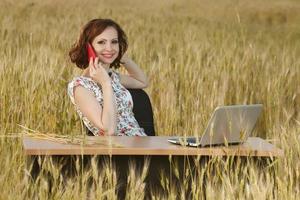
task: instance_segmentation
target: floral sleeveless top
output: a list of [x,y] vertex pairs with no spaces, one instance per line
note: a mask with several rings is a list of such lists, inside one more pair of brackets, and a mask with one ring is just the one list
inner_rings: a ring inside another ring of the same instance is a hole
[[[132,111],[133,107],[133,103],[132,98],[129,92],[125,87],[121,85],[120,80],[119,74],[112,70],[110,70],[111,74],[112,84],[113,91],[116,99],[117,109],[117,129],[115,135],[122,136],[146,136],[143,128],[140,128],[138,123],[136,120]],[[96,136],[103,135],[103,131],[99,129],[95,126],[85,117],[76,104],[74,98],[74,88],[80,85],[87,89],[93,93],[96,99],[103,108],[103,95],[101,85],[99,85],[89,77],[79,76],[74,78],[68,85],[68,94],[79,116],[83,121],[86,127]]]

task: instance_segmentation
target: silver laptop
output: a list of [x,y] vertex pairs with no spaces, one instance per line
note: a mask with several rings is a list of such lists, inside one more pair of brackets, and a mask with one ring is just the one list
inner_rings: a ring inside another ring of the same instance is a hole
[[210,120],[206,129],[201,137],[183,137],[169,138],[168,141],[172,143],[181,145],[198,147],[199,146],[203,147],[205,146],[224,145],[244,143],[247,139],[251,133],[262,110],[262,104],[255,104],[253,105],[241,105],[225,106],[217,107],[214,112]]

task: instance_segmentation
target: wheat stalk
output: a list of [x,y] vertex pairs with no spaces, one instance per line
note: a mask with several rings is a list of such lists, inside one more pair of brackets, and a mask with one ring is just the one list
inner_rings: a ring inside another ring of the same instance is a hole
[[65,144],[79,145],[88,146],[94,146],[96,145],[101,146],[122,147],[122,145],[115,143],[117,142],[112,142],[110,137],[104,137],[106,138],[100,137],[87,137],[83,135],[74,135],[70,136],[66,135],[62,135],[53,133],[43,133],[18,124],[18,126],[22,127],[24,131],[20,134],[24,137],[30,137],[34,139],[44,140],[48,140],[53,142]]

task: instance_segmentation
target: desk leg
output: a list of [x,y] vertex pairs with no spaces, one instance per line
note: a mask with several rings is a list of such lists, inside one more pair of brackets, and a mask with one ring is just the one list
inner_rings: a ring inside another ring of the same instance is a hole
[[257,160],[257,164],[260,168],[260,170],[265,171],[267,172],[265,174],[269,173],[270,174],[270,178],[272,178],[273,184],[272,197],[273,199],[277,199],[278,197],[277,198],[278,185],[276,177],[277,177],[277,164],[276,166],[277,160],[278,158],[263,157]]
[[42,157],[33,155],[31,155],[26,157],[26,165],[27,175],[26,175],[28,179],[28,180],[33,181],[35,181],[38,176],[40,172],[41,167],[39,166],[38,159],[43,159]]

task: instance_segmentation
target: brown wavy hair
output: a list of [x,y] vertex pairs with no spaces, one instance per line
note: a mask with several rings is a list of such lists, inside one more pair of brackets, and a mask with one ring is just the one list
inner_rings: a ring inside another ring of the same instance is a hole
[[107,27],[111,27],[115,28],[118,34],[119,50],[120,48],[118,57],[114,60],[114,62],[110,64],[110,67],[119,68],[121,63],[121,59],[123,55],[126,51],[128,46],[127,39],[127,37],[125,33],[117,23],[110,19],[94,19],[90,21],[82,28],[81,33],[77,42],[73,44],[73,45],[70,51],[69,50],[69,55],[72,62],[76,64],[76,66],[80,68],[81,69],[86,69],[88,66],[88,57],[86,47],[87,43],[92,43],[95,37],[102,33]]

